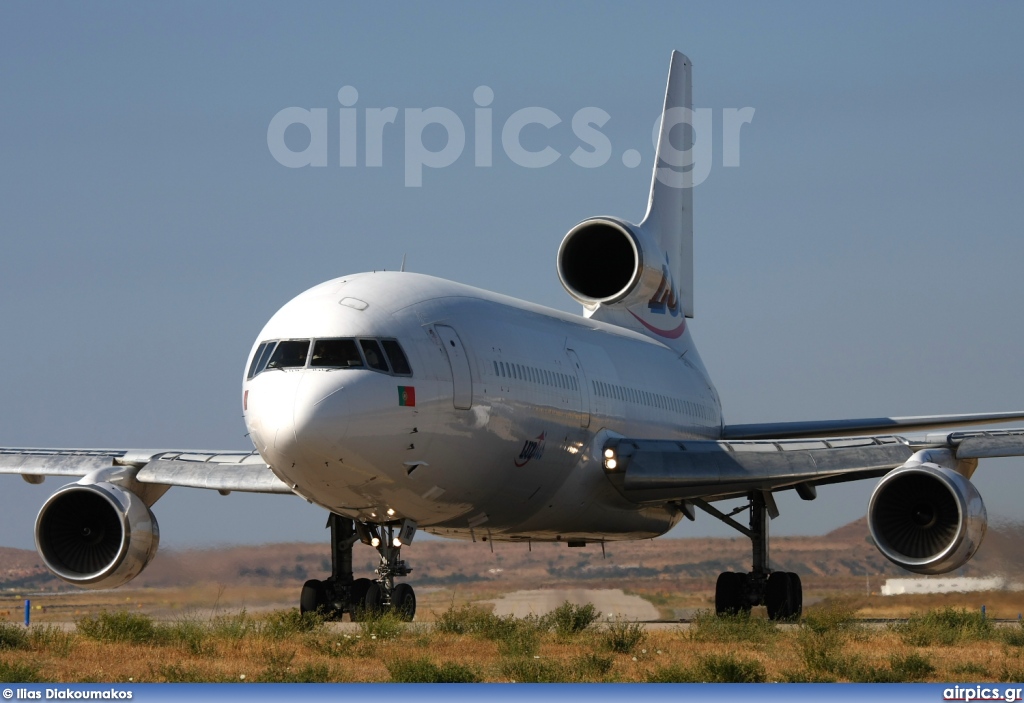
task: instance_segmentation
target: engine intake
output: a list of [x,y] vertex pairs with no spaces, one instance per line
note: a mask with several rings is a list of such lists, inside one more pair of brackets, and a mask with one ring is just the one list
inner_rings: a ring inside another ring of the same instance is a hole
[[58,491],[43,505],[36,520],[35,535],[37,549],[47,567],[63,580],[78,586],[89,588],[115,588],[138,576],[155,554],[159,543],[159,529],[154,515],[139,497],[113,484],[102,482],[93,484],[73,484]]
[[910,571],[923,574],[945,573],[963,565],[974,555],[981,543],[987,528],[987,514],[981,497],[971,482],[953,470],[933,464],[927,463],[896,469],[881,479],[870,499],[868,509],[868,524],[871,535],[881,553],[892,562]]

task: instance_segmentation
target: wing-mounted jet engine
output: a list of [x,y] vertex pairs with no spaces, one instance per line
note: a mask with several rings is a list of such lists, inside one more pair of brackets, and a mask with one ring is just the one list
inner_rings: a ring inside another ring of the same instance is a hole
[[936,574],[949,572],[967,563],[979,548],[987,528],[987,513],[981,497],[974,485],[960,473],[935,463],[907,464],[885,475],[874,490],[868,505],[868,527],[876,546],[885,557],[902,568],[921,574]]
[[77,586],[96,589],[118,587],[137,577],[156,554],[159,542],[158,524],[148,505],[137,494],[105,481],[87,483],[79,482],[60,489],[45,502],[38,515],[35,528],[35,538],[38,551],[47,567],[63,580]]

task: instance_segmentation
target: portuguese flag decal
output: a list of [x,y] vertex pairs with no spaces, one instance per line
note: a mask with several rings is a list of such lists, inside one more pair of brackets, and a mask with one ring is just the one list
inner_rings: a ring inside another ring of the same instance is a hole
[[411,386],[398,386],[398,402],[399,406],[409,406],[411,407],[416,405],[415,398],[415,388]]

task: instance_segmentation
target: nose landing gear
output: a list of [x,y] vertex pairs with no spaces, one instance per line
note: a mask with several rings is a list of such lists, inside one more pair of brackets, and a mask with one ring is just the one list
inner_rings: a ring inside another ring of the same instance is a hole
[[[385,540],[376,526],[362,524],[332,513],[327,521],[331,531],[332,576],[323,581],[312,579],[305,582],[300,595],[300,609],[301,613],[321,611],[331,620],[340,620],[346,611],[354,621],[367,614],[374,614],[393,609],[404,621],[413,621],[416,609],[416,597],[412,587],[404,583],[395,584],[395,578],[408,575],[412,570],[400,557],[401,546],[411,542],[416,530],[415,522],[406,519],[398,525],[383,525]],[[373,580],[365,578],[354,579],[352,571],[352,547],[357,540],[376,548],[380,556],[380,564],[375,571],[377,578]]]

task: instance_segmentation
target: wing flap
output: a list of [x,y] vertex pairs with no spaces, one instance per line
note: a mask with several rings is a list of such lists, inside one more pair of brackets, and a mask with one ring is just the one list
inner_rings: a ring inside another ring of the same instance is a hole
[[1012,430],[963,433],[953,433],[948,437],[949,444],[955,447],[957,459],[973,459],[1018,456],[1024,455],[1024,430],[1016,429]]

